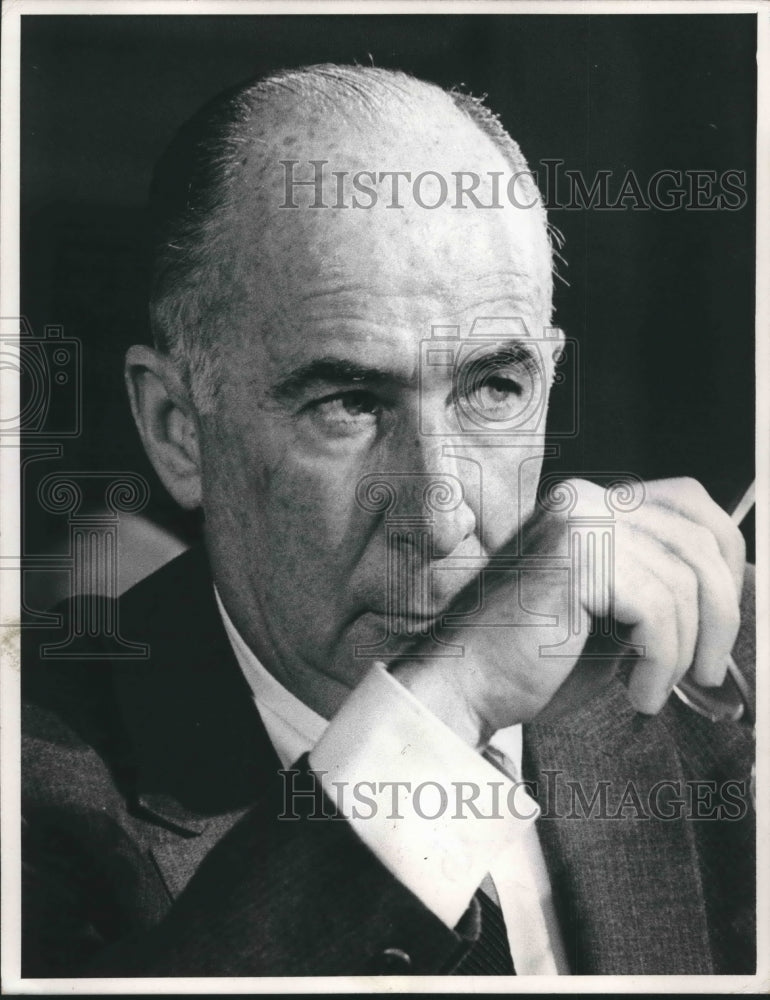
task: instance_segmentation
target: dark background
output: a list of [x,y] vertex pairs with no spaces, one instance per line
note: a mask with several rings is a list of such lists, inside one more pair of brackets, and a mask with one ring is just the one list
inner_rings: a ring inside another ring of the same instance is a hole
[[[150,470],[132,425],[122,384],[122,355],[129,344],[146,338],[143,206],[153,162],[180,123],[214,93],[249,76],[322,60],[398,67],[445,86],[463,84],[496,110],[536,171],[541,160],[554,157],[591,178],[598,169],[613,170],[615,188],[629,168],[644,182],[657,170],[744,170],[748,178],[748,203],[741,211],[550,211],[550,219],[565,235],[566,284],[556,283],[556,320],[579,344],[580,435],[561,444],[554,468],[583,474],[632,471],[646,478],[692,474],[724,505],[732,503],[753,477],[754,423],[754,313],[755,17],[750,15],[585,16],[483,15],[450,16],[25,16],[22,20],[22,307],[38,336],[52,322],[83,343],[83,431],[54,463],[35,462],[26,481],[25,549],[47,551],[67,528],[32,501],[35,479],[55,469],[139,471],[153,483],[149,514],[187,535],[196,525],[179,516]],[[555,422],[571,407],[570,389],[558,391]]]

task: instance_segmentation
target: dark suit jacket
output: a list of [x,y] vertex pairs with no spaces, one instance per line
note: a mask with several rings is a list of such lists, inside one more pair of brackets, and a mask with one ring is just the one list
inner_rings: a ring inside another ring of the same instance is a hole
[[[314,819],[309,797],[298,821],[282,820],[284,789],[278,762],[231,650],[218,615],[205,556],[191,550],[134,588],[120,602],[119,632],[150,647],[148,659],[111,659],[95,640],[85,641],[80,659],[44,660],[36,652],[51,634],[30,628],[26,634],[23,667],[24,713],[23,802],[24,841],[23,970],[24,976],[321,975],[379,973],[434,974],[453,970],[479,932],[480,914],[475,900],[456,929],[449,930],[387,872],[341,819]],[[561,723],[525,728],[525,770],[535,783],[543,812],[539,828],[571,968],[578,974],[749,973],[754,971],[754,817],[728,789],[722,799],[734,818],[664,818],[650,814],[651,790],[664,779],[659,811],[677,812],[665,795],[685,796],[691,779],[714,782],[718,792],[710,802],[708,786],[701,785],[702,815],[721,800],[725,780],[747,781],[753,749],[750,729],[739,725],[713,725],[672,700],[658,718],[640,717],[630,709],[621,681],[615,679],[595,701]],[[735,656],[746,672],[753,668],[753,615],[747,615]],[[588,798],[604,786],[608,800],[581,810],[575,782]]]

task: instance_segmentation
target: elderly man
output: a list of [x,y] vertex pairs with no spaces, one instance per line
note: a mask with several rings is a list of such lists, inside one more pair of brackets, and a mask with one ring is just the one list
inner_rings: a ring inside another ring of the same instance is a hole
[[121,633],[149,645],[149,660],[27,665],[25,970],[26,975],[321,975],[380,973],[745,973],[753,970],[752,814],[745,801],[752,735],[742,726],[712,724],[669,696],[684,675],[706,688],[722,684],[730,650],[747,671],[753,666],[750,629],[739,630],[745,561],[740,533],[697,484],[685,480],[638,483],[624,509],[598,484],[574,479],[539,493],[548,394],[564,337],[551,327],[552,257],[545,215],[520,150],[489,111],[472,99],[391,71],[320,65],[257,81],[216,99],[182,130],[158,168],[154,188],[157,241],[152,317],[157,346],[131,348],[126,367],[131,404],[143,443],[164,484],[181,506],[205,513],[205,553],[191,550],[137,586],[120,602]]

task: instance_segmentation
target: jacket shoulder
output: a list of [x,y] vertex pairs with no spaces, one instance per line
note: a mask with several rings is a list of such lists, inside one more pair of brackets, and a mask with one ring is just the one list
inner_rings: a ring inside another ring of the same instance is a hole
[[[89,597],[71,598],[53,609],[61,623],[51,630],[27,626],[22,633],[21,705],[23,782],[27,791],[38,787],[55,788],[55,777],[66,769],[68,785],[91,781],[107,766],[112,772],[130,769],[130,752],[115,681],[118,672],[144,670],[157,642],[157,631],[173,632],[173,620],[179,617],[179,603],[187,603],[187,615],[196,621],[195,598],[207,585],[205,558],[190,550],[138,583],[117,600]],[[147,650],[133,659],[115,659],[110,637],[96,627],[91,635],[77,635],[77,624],[86,600],[91,623],[116,623],[112,633]]]

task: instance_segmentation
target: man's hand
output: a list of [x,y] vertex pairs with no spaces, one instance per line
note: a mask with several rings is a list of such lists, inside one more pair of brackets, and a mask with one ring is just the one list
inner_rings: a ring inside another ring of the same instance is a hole
[[[688,478],[647,482],[643,501],[637,510],[615,514],[610,558],[603,563],[601,547],[576,546],[570,555],[568,515],[540,509],[516,540],[523,561],[516,569],[484,571],[481,606],[476,609],[478,589],[465,593],[451,610],[468,614],[463,626],[445,625],[438,631],[443,640],[464,646],[464,656],[453,658],[404,659],[392,666],[392,674],[470,744],[482,748],[497,730],[555,710],[567,710],[581,683],[578,664],[596,619],[614,620],[637,651],[628,686],[628,698],[636,710],[653,715],[663,707],[674,685],[689,671],[693,680],[705,686],[721,685],[739,626],[739,605],[746,551],[740,531],[697,482]],[[570,512],[572,518],[608,517],[603,488],[586,481],[569,479],[564,486],[577,492],[577,503]],[[541,568],[526,564],[530,556],[554,557],[554,567]]]

